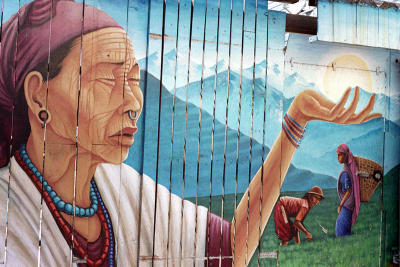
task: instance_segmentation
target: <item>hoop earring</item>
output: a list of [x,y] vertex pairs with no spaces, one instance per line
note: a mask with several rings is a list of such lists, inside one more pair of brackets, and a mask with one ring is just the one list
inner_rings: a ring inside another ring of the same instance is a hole
[[[130,110],[128,111],[128,115],[131,120],[136,120],[138,116],[138,112]],[[134,115],[131,114],[134,113]]]
[[45,108],[41,108],[41,109],[38,113],[38,118],[42,123],[41,125],[43,129],[45,126],[45,124],[49,122],[51,118],[50,119],[50,114]]

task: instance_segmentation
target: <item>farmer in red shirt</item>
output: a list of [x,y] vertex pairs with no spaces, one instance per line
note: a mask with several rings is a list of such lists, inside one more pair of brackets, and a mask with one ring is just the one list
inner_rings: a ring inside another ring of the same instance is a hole
[[[315,186],[305,194],[303,198],[298,198],[286,196],[280,198],[275,206],[274,214],[275,228],[278,237],[281,241],[281,245],[286,246],[293,237],[295,244],[300,244],[299,229],[306,235],[308,241],[312,241],[312,236],[310,232],[304,227],[303,222],[308,213],[312,207],[318,204],[321,200],[325,199],[321,187]],[[289,218],[295,218],[294,224]]]

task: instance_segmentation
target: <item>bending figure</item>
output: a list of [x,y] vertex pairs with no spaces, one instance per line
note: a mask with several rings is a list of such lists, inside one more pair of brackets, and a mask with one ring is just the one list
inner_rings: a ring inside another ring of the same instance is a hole
[[[315,186],[310,190],[301,198],[286,196],[280,198],[275,206],[274,213],[275,228],[277,236],[281,241],[281,246],[286,246],[291,239],[294,239],[295,244],[300,244],[299,230],[303,232],[307,236],[307,241],[311,242],[312,238],[312,234],[307,230],[303,223],[307,215],[311,208],[317,205],[321,200],[325,199],[322,189],[317,186]],[[294,218],[294,222],[291,221],[290,218]]]

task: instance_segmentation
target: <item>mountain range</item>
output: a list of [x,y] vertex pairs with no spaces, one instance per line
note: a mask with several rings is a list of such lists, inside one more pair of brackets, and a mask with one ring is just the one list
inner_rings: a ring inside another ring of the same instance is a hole
[[[165,87],[161,89],[160,135],[158,143],[158,125],[160,81],[148,72],[147,77],[147,87],[142,83],[141,88],[146,88],[145,96],[146,100],[145,111],[138,126],[144,130],[135,135],[135,144],[126,162],[140,171],[143,166],[143,172],[153,178],[163,185],[169,188],[171,176],[171,192],[187,197],[200,196],[206,196],[210,194],[210,183],[212,195],[217,195],[237,192],[242,193],[246,190],[248,183],[261,165],[269,151],[269,147],[261,144],[253,139],[250,147],[250,137],[242,133],[237,134],[237,130],[227,127],[226,142],[225,147],[225,123],[221,123],[202,109],[201,117],[200,144],[199,143],[199,115],[200,109],[188,101],[186,118],[186,103],[175,97],[175,103],[173,107],[173,96]],[[309,170],[305,170],[291,165],[288,172],[282,191],[294,190],[305,191],[315,185],[327,188],[336,187],[336,181],[332,176],[320,174]],[[159,153],[157,166],[157,143]],[[238,160],[236,164],[237,150],[238,145]],[[172,130],[172,118],[175,122]],[[142,71],[142,78],[147,74]],[[171,135],[172,137],[172,155],[171,152]],[[197,188],[197,174],[199,181]],[[185,120],[187,124],[185,131]],[[144,144],[142,138],[144,133]]]
[[[219,73],[215,76],[215,66],[209,67],[202,85],[199,79],[194,79],[201,68],[201,64],[191,63],[190,83],[187,87],[187,65],[185,71],[179,72],[177,78],[183,86],[177,86],[175,92],[177,99],[184,102],[188,99],[190,109],[201,108],[203,119],[206,114],[212,118],[214,113],[216,123],[224,125],[226,120],[229,129],[235,132],[240,128],[240,133],[248,138],[252,135],[253,141],[262,144],[264,134],[264,142],[267,147],[271,147],[281,129],[282,118],[295,97],[286,92],[286,87],[291,86],[291,92],[296,92],[295,87],[314,86],[314,90],[318,91],[318,89],[297,73],[287,76],[282,83],[285,89],[275,87],[269,83],[265,93],[265,61],[255,65],[255,77],[253,81],[253,69],[243,69],[242,76],[237,72],[232,70],[228,73],[225,62],[221,60],[218,64]],[[383,94],[377,94],[375,104],[374,112],[379,112],[383,114],[383,118],[377,119],[358,125],[341,125],[325,122],[313,121],[308,124],[305,136],[292,161],[296,167],[316,173],[321,173],[335,178],[341,167],[336,161],[336,147],[342,143],[347,143],[354,154],[372,159],[381,163],[385,160],[385,173],[398,164],[400,151],[398,139],[400,134],[400,128],[397,123],[399,119],[398,111],[400,107],[400,95],[394,95],[390,97]],[[175,52],[173,50],[163,56],[170,58],[168,65],[164,59],[164,67],[163,84],[166,95],[175,93],[166,84],[165,79],[175,79],[171,73],[171,62],[175,63]],[[367,104],[371,94],[360,88],[359,109]],[[228,84],[228,74],[229,78],[228,118],[226,117]],[[279,69],[273,71],[269,71],[269,75],[279,74]],[[150,62],[150,74],[154,65]],[[266,98],[266,105],[264,108],[264,94]],[[265,134],[262,133],[265,126]],[[291,180],[288,176],[287,182]],[[352,96],[350,95],[348,103]]]

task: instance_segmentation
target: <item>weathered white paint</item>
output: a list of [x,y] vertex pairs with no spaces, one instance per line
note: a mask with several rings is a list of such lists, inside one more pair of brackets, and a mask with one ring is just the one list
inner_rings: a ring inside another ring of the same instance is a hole
[[355,4],[339,1],[322,0],[318,2],[318,29],[317,40],[331,42],[345,43],[349,44],[394,49],[400,49],[400,10],[393,8],[382,9],[365,4]]

